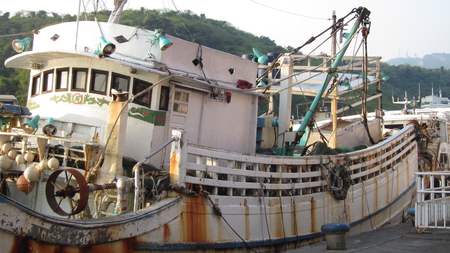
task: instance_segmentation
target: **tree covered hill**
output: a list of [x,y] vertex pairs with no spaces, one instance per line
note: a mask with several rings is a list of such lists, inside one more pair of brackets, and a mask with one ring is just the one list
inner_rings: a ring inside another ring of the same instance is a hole
[[447,69],[450,69],[450,54],[446,53],[435,53],[431,54],[426,54],[423,58],[415,57],[395,58],[388,61],[386,62],[392,65],[399,65],[408,64],[412,66],[417,66],[429,69],[438,68],[443,67]]
[[[240,56],[246,53],[251,53],[253,47],[257,48],[263,52],[278,52],[283,53],[288,50],[278,45],[268,37],[262,36],[257,37],[250,33],[239,30],[234,27],[225,21],[219,21],[207,18],[204,14],[196,15],[189,11],[178,13],[174,11],[165,12],[158,10],[151,10],[142,8],[138,10],[125,10],[122,15],[121,20],[121,24],[138,27],[145,29],[153,30],[157,28],[163,28],[167,33],[186,40],[198,43],[205,46]],[[16,13],[12,16],[9,12],[2,13],[0,9],[0,59],[2,62],[17,53],[11,48],[11,41],[14,39],[22,39],[26,37],[31,37],[31,32],[53,24],[77,20],[76,15],[62,15],[55,13],[48,13],[42,10],[37,12],[31,11],[24,11]],[[0,66],[0,94],[14,94],[22,105],[26,104],[26,94],[28,75],[28,71],[8,69],[2,63]],[[110,11],[104,10],[96,13],[97,20],[106,22],[109,17]],[[80,19],[94,20],[94,13],[82,13]]]
[[[284,48],[278,45],[268,37],[262,36],[256,36],[248,32],[241,31],[225,21],[220,21],[207,18],[205,14],[197,15],[189,11],[179,13],[172,11],[164,12],[160,10],[152,10],[141,8],[137,10],[127,10],[123,12],[120,23],[145,29],[153,30],[157,28],[163,28],[167,33],[205,46],[223,51],[239,56],[252,52],[253,47],[257,48],[262,52],[277,52],[282,53],[291,51],[293,47]],[[382,84],[383,100],[383,109],[401,109],[401,105],[394,105],[391,101],[392,92],[395,97],[403,98],[405,90],[411,98],[418,95],[418,83],[420,83],[422,96],[431,95],[431,85],[433,84],[436,90],[440,86],[444,96],[450,96],[450,71],[443,66],[428,69],[410,64],[396,66],[383,63],[381,67],[390,79]],[[49,13],[42,10],[37,12],[31,11],[18,12],[13,15],[8,12],[4,13],[0,11],[0,61],[3,62],[8,58],[16,54],[11,45],[12,39],[22,39],[26,37],[31,37],[31,32],[53,24],[70,21],[76,21],[76,15],[62,15],[55,13]],[[29,71],[4,68],[4,64],[0,64],[0,94],[13,94],[18,98],[21,105],[25,105],[27,91]],[[98,21],[107,21],[111,11],[104,10],[96,13]],[[94,20],[94,13],[83,13],[80,19]],[[302,97],[294,99],[292,108],[296,108],[297,104],[304,103],[306,99]],[[374,104],[369,104],[369,110],[374,108]],[[296,115],[297,111],[292,113]]]

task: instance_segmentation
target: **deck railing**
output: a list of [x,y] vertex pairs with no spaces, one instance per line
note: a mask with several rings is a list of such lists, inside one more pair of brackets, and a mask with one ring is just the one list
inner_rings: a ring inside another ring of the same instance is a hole
[[[252,156],[239,153],[225,152],[195,145],[187,144],[188,163],[180,168],[179,175],[187,175],[181,179],[187,186],[199,186],[213,195],[236,196],[259,196],[262,190],[266,196],[287,196],[312,194],[329,190],[330,184],[329,180],[335,166],[343,166],[348,171],[351,178],[351,184],[363,182],[392,169],[412,152],[417,152],[417,143],[415,139],[414,126],[407,126],[390,139],[379,143],[365,150],[333,156],[286,157],[280,156]],[[407,141],[407,145],[401,144]]]
[[450,229],[450,224],[446,224],[450,221],[450,171],[436,171],[432,172],[416,172],[417,192],[417,200],[415,206],[415,225],[417,229],[438,228]]

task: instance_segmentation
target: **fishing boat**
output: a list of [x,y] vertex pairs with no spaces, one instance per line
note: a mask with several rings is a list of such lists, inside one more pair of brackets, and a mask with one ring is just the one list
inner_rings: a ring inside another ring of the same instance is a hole
[[[366,91],[370,84],[380,91],[383,80],[380,67],[380,57],[343,56],[357,34],[368,35],[370,11],[363,7],[353,9],[345,18],[335,20],[330,29],[335,36],[348,24],[352,26],[340,51],[328,56],[299,55],[294,52],[281,54],[265,65],[267,56],[254,49],[255,61],[222,52],[166,34],[161,27],[152,31],[118,24],[116,11],[109,22],[81,21],[58,24],[41,29],[30,38],[12,41],[17,54],[4,62],[8,68],[30,69],[27,114],[2,114],[1,148],[0,241],[3,252],[250,252],[285,251],[323,240],[322,225],[332,223],[347,223],[351,233],[358,233],[401,222],[412,205],[416,172],[430,170],[434,154],[426,151],[439,140],[438,135],[427,135],[436,125],[432,117],[415,124],[409,124],[388,135],[383,134],[381,104],[372,118],[364,116],[357,121],[332,120],[330,133],[322,135],[331,140],[320,152],[318,144],[310,145],[314,132],[314,115],[323,96],[331,98],[333,118],[337,117],[336,101],[351,88]],[[315,98],[298,128],[293,129],[290,104],[293,95],[307,93]],[[259,100],[269,101],[267,113],[258,116]],[[362,104],[371,99],[381,102],[381,92],[370,98],[363,95]],[[275,114],[273,97],[279,95],[282,102]],[[320,64],[314,65],[314,59],[320,59]]]

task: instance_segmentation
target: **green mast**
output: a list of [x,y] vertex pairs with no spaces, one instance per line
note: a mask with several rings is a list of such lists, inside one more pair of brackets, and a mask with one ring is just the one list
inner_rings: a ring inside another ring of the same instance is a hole
[[337,68],[341,62],[344,55],[351,41],[351,39],[358,29],[361,24],[369,18],[370,12],[367,8],[363,7],[359,7],[356,11],[359,15],[349,34],[348,35],[341,52],[337,55],[335,60],[332,64],[329,70],[325,80],[320,88],[311,105],[309,109],[296,134],[296,141],[292,143],[289,149],[293,150],[295,146],[300,141],[312,119],[314,113],[318,105],[320,100],[328,85],[332,77],[337,74]]

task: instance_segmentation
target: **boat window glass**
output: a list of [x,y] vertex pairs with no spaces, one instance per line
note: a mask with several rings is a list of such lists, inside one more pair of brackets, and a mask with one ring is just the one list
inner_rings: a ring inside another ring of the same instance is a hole
[[91,75],[91,81],[90,88],[90,92],[102,94],[106,94],[106,89],[108,77],[108,72],[104,71],[96,70],[92,70]]
[[[115,73],[113,73],[112,76],[112,80],[111,89],[114,89],[120,92],[127,92],[129,91],[129,87],[130,77],[122,75]],[[127,96],[126,96],[127,98],[129,97]]]
[[57,69],[56,72],[56,90],[66,90],[68,89],[69,77],[69,69],[67,68],[65,69]]
[[[152,92],[152,90],[150,90],[139,96],[134,98],[133,102],[144,106],[150,107]],[[152,85],[152,83],[149,83],[138,79],[134,79],[133,86],[133,95],[135,95],[141,92]]]
[[170,91],[170,87],[164,86],[161,87],[160,101],[159,106],[159,110],[163,110],[166,111],[168,110],[169,100]]
[[176,112],[183,113],[187,113],[188,108],[189,96],[190,95],[188,92],[180,91],[175,91],[174,102],[173,107],[173,111]]
[[43,85],[42,89],[43,93],[50,92],[53,90],[54,75],[54,71],[52,70],[50,71],[44,72],[43,82],[42,87]]
[[81,91],[85,91],[86,89],[86,85],[88,73],[88,70],[86,69],[73,69],[73,75],[72,90]]
[[40,88],[41,78],[40,74],[33,77],[32,85],[31,96],[34,96],[39,94]]

